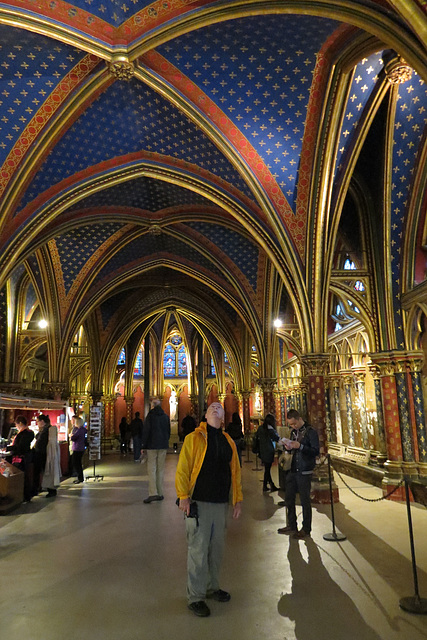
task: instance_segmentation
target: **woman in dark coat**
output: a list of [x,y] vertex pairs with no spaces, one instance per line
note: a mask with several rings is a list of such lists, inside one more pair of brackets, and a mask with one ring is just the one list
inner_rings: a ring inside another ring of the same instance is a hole
[[275,450],[275,444],[280,438],[275,428],[275,417],[271,414],[267,414],[262,425],[257,429],[256,435],[259,445],[259,456],[264,466],[264,470],[263,491],[269,491],[268,485],[270,485],[270,491],[276,491],[279,489],[274,484],[271,477],[271,467],[274,460]]

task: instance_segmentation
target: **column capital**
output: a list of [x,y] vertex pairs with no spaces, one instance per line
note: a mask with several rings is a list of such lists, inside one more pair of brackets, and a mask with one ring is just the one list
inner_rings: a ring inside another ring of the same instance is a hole
[[324,376],[328,374],[329,370],[330,362],[330,358],[329,354],[325,353],[319,353],[315,354],[307,354],[301,356],[301,362],[305,376],[315,375],[318,376]]
[[90,404],[94,405],[102,401],[103,397],[103,395],[102,391],[91,391],[89,392]]
[[370,370],[372,366],[378,366],[380,371],[379,376],[385,376],[394,375],[395,373],[410,372],[412,373],[421,371],[424,360],[424,355],[422,351],[387,351],[389,352],[370,353],[371,362],[369,365]]
[[240,393],[243,400],[248,400],[251,396],[252,390],[250,389],[248,390],[241,390]]
[[277,379],[275,378],[258,378],[258,383],[261,388],[263,392],[271,392],[275,391],[277,384]]

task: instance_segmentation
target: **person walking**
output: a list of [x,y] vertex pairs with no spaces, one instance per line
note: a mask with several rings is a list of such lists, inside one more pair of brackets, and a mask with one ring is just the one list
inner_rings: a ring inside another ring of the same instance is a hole
[[74,472],[77,474],[77,478],[74,482],[74,484],[84,483],[82,460],[86,446],[87,429],[84,426],[84,422],[82,418],[76,417],[74,421],[74,427],[71,434],[72,448],[72,463]]
[[280,437],[275,428],[275,417],[270,413],[265,416],[265,419],[258,429],[255,437],[258,441],[259,456],[264,466],[263,491],[278,491],[278,487],[275,486],[271,476],[271,468],[274,460],[275,452],[275,443],[279,441]]
[[[288,424],[292,429],[290,438],[281,440],[288,454],[293,456],[290,469],[286,475],[285,488],[285,502],[287,509],[288,525],[278,529],[278,533],[291,535],[298,540],[310,536],[312,524],[312,511],[310,494],[311,488],[311,481],[316,459],[319,454],[319,439],[316,430],[303,419],[297,410],[291,409],[287,415]],[[297,492],[299,492],[303,515],[302,528],[298,532],[295,502]]]
[[169,417],[162,409],[160,399],[157,398],[152,401],[152,408],[148,413],[144,422],[142,434],[142,449],[147,451],[147,468],[149,483],[149,495],[143,502],[147,504],[156,501],[163,500],[163,480],[165,463],[167,451],[169,445],[170,431],[170,421]]
[[208,597],[220,602],[230,601],[230,594],[219,587],[219,574],[224,546],[227,517],[230,497],[233,507],[233,518],[238,518],[241,513],[241,504],[243,499],[241,481],[241,470],[235,443],[229,435],[221,430],[224,413],[221,403],[213,402],[208,408],[206,414],[207,422],[201,422],[198,428],[185,438],[178,461],[175,482],[179,509],[184,512],[188,547],[187,570],[187,594],[188,608],[198,617],[206,617],[210,615],[210,610],[205,601]]
[[130,422],[130,434],[132,438],[133,446],[134,463],[141,462],[142,435],[143,429],[143,422],[140,417],[140,413],[136,411],[134,419]]

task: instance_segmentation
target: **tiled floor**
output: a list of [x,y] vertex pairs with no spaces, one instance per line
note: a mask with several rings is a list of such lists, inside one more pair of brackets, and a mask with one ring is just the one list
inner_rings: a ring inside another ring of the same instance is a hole
[[[244,511],[240,521],[230,521],[222,586],[233,594],[229,604],[211,602],[212,615],[205,619],[197,618],[186,609],[185,590],[186,547],[182,514],[175,506],[174,477],[176,454],[167,455],[165,501],[145,505],[142,501],[147,494],[146,467],[110,453],[97,468],[105,480],[74,486],[71,479],[63,482],[55,500],[50,501],[41,496],[11,514],[0,517],[0,630],[2,640],[196,640],[240,640],[419,640],[427,638],[427,617],[405,613],[399,606],[399,598],[414,595],[406,506],[386,501],[371,503],[357,498],[339,482],[341,503],[336,506],[337,528],[348,536],[345,542],[326,542],[322,535],[331,531],[330,506],[315,507],[313,539],[299,542],[277,534],[285,516],[280,494],[262,494],[261,471],[255,471],[253,462],[243,463]],[[413,518],[420,594],[427,599],[427,509],[415,505],[411,512]],[[351,487],[365,497],[380,497],[380,490],[346,477]]]

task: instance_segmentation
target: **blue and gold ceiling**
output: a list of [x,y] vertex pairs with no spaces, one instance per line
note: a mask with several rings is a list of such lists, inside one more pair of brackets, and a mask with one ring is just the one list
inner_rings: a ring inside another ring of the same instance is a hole
[[0,5],[0,268],[8,277],[22,256],[40,297],[47,288],[46,264],[50,258],[63,314],[78,315],[75,305],[86,304],[99,288],[114,287],[99,313],[105,328],[127,297],[116,287],[132,273],[139,278],[147,265],[167,265],[179,280],[180,269],[193,274],[200,287],[209,276],[233,298],[234,307],[220,297],[227,309],[256,308],[259,319],[268,290],[267,276],[272,264],[280,273],[296,307],[314,299],[307,274],[314,258],[308,249],[318,221],[335,215],[334,207],[355,163],[353,154],[360,152],[378,95],[386,82],[383,53],[393,48],[414,67],[411,80],[400,85],[391,131],[392,169],[384,184],[390,184],[390,237],[396,325],[399,321],[404,224],[411,205],[411,186],[422,170],[419,159],[426,156],[427,58],[422,43],[427,27],[421,18],[424,2],[408,1],[418,17],[412,23],[409,15],[399,15],[389,3],[352,3],[351,11],[336,1],[334,8],[306,4],[302,15],[299,7],[278,2],[235,5],[229,2],[116,0],[37,0],[14,0]]

